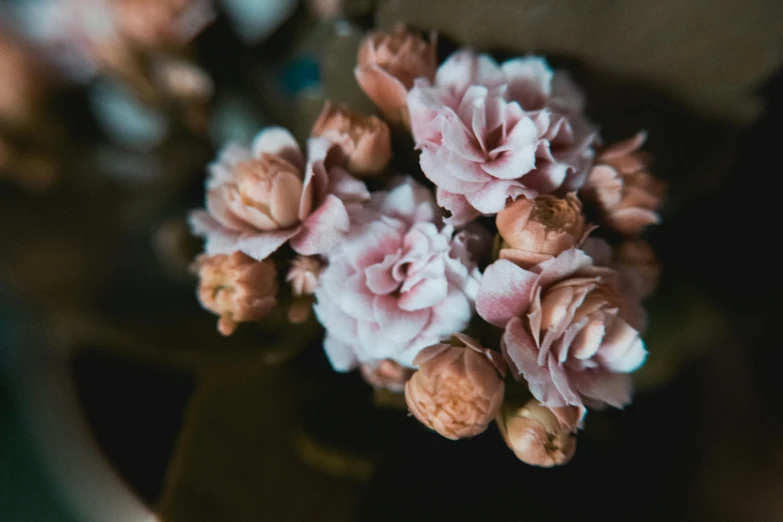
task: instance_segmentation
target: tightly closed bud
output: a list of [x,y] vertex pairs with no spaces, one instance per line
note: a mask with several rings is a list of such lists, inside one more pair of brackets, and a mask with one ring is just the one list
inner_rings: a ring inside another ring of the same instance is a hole
[[403,392],[406,383],[413,373],[411,369],[405,367],[394,361],[389,359],[385,359],[376,364],[366,363],[361,364],[360,368],[360,372],[364,380],[375,388],[388,390],[394,392]]
[[204,308],[220,316],[217,329],[224,335],[231,335],[240,322],[258,321],[267,315],[276,305],[277,285],[277,272],[273,261],[269,258],[259,262],[239,251],[229,255],[201,256],[197,261],[200,283],[198,293],[199,301]]
[[499,233],[503,240],[499,254],[499,258],[511,260],[523,268],[527,268],[552,258],[564,251],[578,246],[590,229],[585,222],[581,204],[574,193],[568,193],[564,199],[551,196],[540,196],[532,200],[522,197],[512,202],[503,210],[497,214],[496,221]]
[[358,82],[365,93],[392,122],[409,122],[406,100],[407,93],[413,86],[415,79],[423,77],[431,81],[434,77],[437,67],[434,41],[426,41],[398,23],[389,34],[377,30],[365,38],[358,53],[358,63],[354,72]]
[[292,289],[293,295],[297,296],[310,295],[314,294],[323,265],[317,256],[307,256],[297,255],[294,259],[285,280],[290,283]]
[[544,467],[551,467],[566,464],[574,455],[576,448],[576,436],[565,425],[558,420],[558,416],[549,408],[542,406],[536,399],[531,399],[525,405],[521,407],[504,404],[496,423],[506,443],[518,458],[527,464]]
[[389,128],[385,123],[375,116],[364,116],[351,111],[346,108],[336,106],[327,101],[312,130],[312,136],[325,138],[338,145],[342,158],[342,162],[350,172],[357,174],[370,175],[376,174],[383,170],[391,159],[391,142]]
[[426,348],[417,355],[413,362],[420,367],[405,385],[405,398],[411,413],[421,422],[445,437],[454,440],[477,435],[485,430],[497,413],[503,400],[505,365],[500,354],[482,347],[475,339],[463,334],[455,334],[452,339],[457,345],[441,343]]

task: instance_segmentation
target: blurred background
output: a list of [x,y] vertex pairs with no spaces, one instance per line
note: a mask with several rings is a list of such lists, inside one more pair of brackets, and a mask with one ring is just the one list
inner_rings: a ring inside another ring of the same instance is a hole
[[[783,521],[783,395],[776,329],[782,315],[779,242],[783,98],[783,3],[772,0],[623,1],[525,0],[0,0],[0,521],[243,521],[526,520],[636,520]],[[317,325],[285,329],[272,320],[223,339],[194,297],[196,281],[187,268],[201,247],[186,229],[185,213],[203,202],[204,166],[226,140],[248,141],[264,124],[282,124],[304,139],[326,98],[368,113],[375,109],[352,77],[362,34],[374,26],[388,29],[398,20],[423,31],[438,30],[440,59],[462,44],[503,56],[532,52],[545,54],[554,66],[568,68],[587,93],[589,114],[609,143],[647,128],[654,172],[670,186],[662,224],[648,238],[664,264],[662,287],[650,300],[649,362],[637,375],[638,396],[630,409],[591,414],[572,463],[557,469],[536,469],[515,460],[494,428],[472,440],[455,443],[427,431],[398,408],[394,397],[374,395],[356,374],[334,374],[321,350]]]

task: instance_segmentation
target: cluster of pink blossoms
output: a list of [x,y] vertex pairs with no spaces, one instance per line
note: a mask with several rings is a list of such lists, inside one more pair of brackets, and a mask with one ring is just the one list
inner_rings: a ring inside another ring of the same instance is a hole
[[[460,49],[438,66],[433,42],[398,26],[390,33],[374,32],[363,42],[355,74],[361,87],[380,109],[387,122],[327,103],[303,152],[290,133],[280,128],[263,129],[250,148],[229,144],[210,167],[205,209],[191,214],[193,232],[206,238],[206,252],[199,260],[201,304],[220,316],[220,332],[229,335],[240,322],[255,321],[288,300],[290,322],[308,321],[310,307],[325,330],[324,350],[335,371],[359,370],[371,386],[404,393],[410,412],[425,425],[452,440],[482,433],[494,419],[514,455],[531,464],[550,467],[570,460],[588,408],[623,407],[632,401],[632,374],[648,356],[641,337],[647,319],[641,301],[655,289],[659,273],[654,253],[640,237],[645,226],[656,223],[664,186],[647,171],[647,157],[639,151],[645,135],[603,148],[596,129],[583,114],[583,96],[564,73],[552,71],[543,58],[527,56],[499,64],[488,56]],[[391,133],[411,134],[420,162],[401,176],[391,173]],[[368,180],[386,185],[383,190],[368,191]],[[497,340],[485,346],[478,337]]]

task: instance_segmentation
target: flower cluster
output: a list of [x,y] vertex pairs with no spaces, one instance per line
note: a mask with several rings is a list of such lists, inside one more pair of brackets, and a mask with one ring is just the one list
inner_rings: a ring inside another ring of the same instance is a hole
[[[239,323],[258,321],[280,302],[290,300],[289,319],[295,323],[308,320],[310,306],[325,331],[324,352],[335,371],[358,370],[370,385],[403,394],[411,414],[425,425],[450,440],[476,436],[496,420],[504,440],[519,459],[538,467],[565,464],[574,454],[577,434],[589,409],[621,408],[632,402],[632,375],[648,356],[641,336],[647,319],[641,301],[655,289],[660,273],[653,250],[640,238],[645,226],[656,223],[665,186],[648,171],[648,157],[640,151],[645,135],[606,147],[585,115],[583,95],[564,72],[554,72],[541,56],[518,57],[499,64],[489,56],[459,49],[438,66],[434,37],[425,39],[399,25],[390,33],[368,34],[359,52],[355,77],[387,121],[327,103],[315,124],[304,152],[287,130],[275,126],[261,131],[250,147],[228,144],[209,168],[205,209],[191,213],[192,231],[206,239],[205,252],[198,262],[202,306],[220,316],[219,331],[228,336]],[[407,134],[419,152],[419,165],[393,165],[392,134],[403,144]],[[484,345],[476,336],[497,340]],[[402,166],[408,174],[394,175]]]

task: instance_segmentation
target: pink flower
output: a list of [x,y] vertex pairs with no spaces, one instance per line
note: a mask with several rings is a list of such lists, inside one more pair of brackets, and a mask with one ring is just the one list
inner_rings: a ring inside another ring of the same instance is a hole
[[312,136],[326,138],[336,144],[342,156],[342,161],[348,170],[354,174],[367,175],[377,174],[385,168],[391,159],[391,142],[389,128],[384,122],[374,116],[362,116],[343,107],[337,107],[327,101],[312,130]]
[[498,412],[503,400],[505,387],[503,379],[506,367],[499,353],[484,348],[474,339],[466,335],[457,333],[454,337],[453,344],[441,343],[426,348],[419,353],[414,361],[420,368],[405,385],[405,398],[411,413],[421,422],[445,437],[453,440],[474,436],[484,432]]
[[413,373],[412,369],[404,367],[393,361],[386,359],[373,364],[369,363],[364,363],[360,365],[360,372],[364,380],[375,388],[387,390],[398,393],[404,390],[405,384]]
[[642,365],[647,355],[637,329],[627,322],[617,273],[612,269],[594,266],[591,258],[578,249],[569,249],[552,259],[526,270],[506,260],[499,260],[487,268],[483,277],[476,304],[479,315],[492,324],[505,329],[502,341],[503,353],[515,376],[526,380],[533,396],[545,406],[555,408],[574,406],[579,408],[609,405],[620,408],[631,401],[632,381],[628,374]]
[[462,224],[482,214],[495,214],[504,208],[507,198],[531,197],[557,190],[572,191],[582,186],[593,156],[594,131],[581,114],[581,103],[567,79],[561,75],[553,82],[554,75],[544,60],[537,57],[516,58],[499,65],[486,55],[477,55],[464,50],[452,55],[438,70],[434,83],[419,78],[408,96],[412,132],[417,146],[422,152],[420,160],[422,171],[437,187],[438,204],[451,211],[453,224]]
[[198,299],[203,307],[220,316],[217,329],[224,335],[231,335],[240,322],[257,321],[268,315],[277,303],[277,273],[274,263],[268,259],[259,262],[240,252],[236,252],[230,255],[202,256],[197,260],[199,279]]
[[634,137],[606,148],[597,159],[597,164],[590,172],[587,184],[582,190],[585,198],[595,202],[598,206],[606,225],[620,233],[631,235],[640,233],[645,226],[661,222],[657,210],[665,193],[665,184],[647,171],[647,157],[638,150],[643,144],[646,138],[646,133],[639,133]]
[[328,256],[328,265],[322,273],[316,295],[315,313],[327,331],[324,346],[332,366],[338,371],[347,371],[362,363],[374,363],[387,359],[412,368],[414,358],[421,349],[465,328],[472,317],[474,300],[480,274],[463,241],[456,241],[452,227],[438,228],[435,223],[437,211],[426,189],[409,179],[389,192],[378,194],[361,219],[356,221],[347,237]]
[[302,255],[324,254],[340,242],[349,229],[349,217],[346,204],[355,203],[370,197],[365,186],[342,169],[331,165],[329,155],[332,143],[322,138],[310,138],[307,163],[293,137],[287,130],[272,126],[257,135],[251,150],[232,144],[224,148],[216,162],[210,165],[207,186],[207,211],[197,211],[190,215],[191,228],[194,234],[206,237],[206,251],[210,254],[230,253],[239,250],[258,260],[264,259],[289,240],[292,248]]
[[508,404],[504,404],[498,417],[497,424],[505,442],[518,458],[527,464],[544,467],[549,467],[566,464],[574,455],[576,448],[576,438],[567,424],[563,424],[555,412],[533,399],[520,408]]
[[554,257],[562,251],[578,246],[590,230],[585,221],[581,204],[574,193],[569,193],[563,199],[547,195],[532,199],[520,198],[512,202],[496,216],[496,222],[502,241],[499,258],[511,260],[525,269]]
[[376,31],[368,35],[363,41],[358,54],[357,65],[354,73],[359,84],[365,93],[389,120],[396,122],[408,122],[408,117],[406,97],[416,78],[422,77],[431,80],[437,67],[434,38],[428,42],[405,28],[403,24],[397,24],[390,33]]

